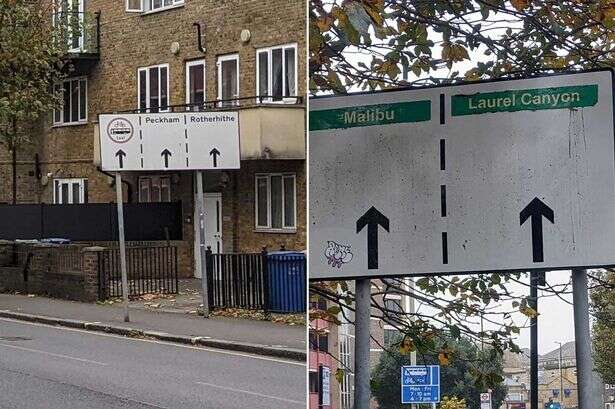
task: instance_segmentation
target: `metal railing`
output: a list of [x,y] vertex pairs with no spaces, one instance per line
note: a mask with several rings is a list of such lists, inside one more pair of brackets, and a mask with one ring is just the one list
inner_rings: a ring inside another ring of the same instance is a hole
[[100,12],[90,13],[73,11],[68,11],[54,12],[53,17],[54,26],[60,28],[60,36],[62,40],[61,46],[65,49],[67,55],[72,55],[77,56],[83,54],[92,54],[96,55],[100,54]]
[[299,257],[295,254],[271,254],[264,250],[260,253],[247,253],[213,254],[209,247],[206,253],[206,262],[208,281],[208,287],[210,308],[234,308],[264,310],[266,312],[296,313],[306,312],[306,262],[305,257]]
[[263,95],[257,96],[240,97],[229,99],[219,99],[206,101],[199,103],[180,104],[151,108],[135,109],[114,111],[107,113],[114,114],[130,113],[134,114],[157,113],[170,113],[193,112],[216,111],[225,111],[264,106],[269,107],[275,107],[298,106],[303,105],[304,100],[303,96],[287,96],[283,97],[279,96]]
[[[126,247],[127,274],[128,278],[129,296],[138,296],[151,293],[168,294],[178,294],[178,268],[177,247],[171,246],[150,246],[146,247]],[[99,300],[104,300],[110,298],[121,297],[123,292],[122,287],[120,256],[119,248],[105,249],[98,253]]]

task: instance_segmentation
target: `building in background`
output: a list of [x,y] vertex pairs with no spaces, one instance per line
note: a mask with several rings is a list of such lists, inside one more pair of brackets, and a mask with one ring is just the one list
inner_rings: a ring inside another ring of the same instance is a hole
[[[305,0],[256,1],[242,0],[223,2],[212,0],[72,0],[59,3],[57,14],[79,19],[84,28],[67,37],[70,50],[66,58],[72,68],[67,78],[55,84],[55,90],[63,94],[63,106],[48,115],[32,137],[33,143],[17,152],[17,203],[77,204],[88,203],[108,203],[115,200],[113,176],[100,170],[98,114],[124,112],[164,114],[189,110],[238,110],[240,122],[241,170],[205,171],[206,243],[215,252],[258,252],[264,247],[302,250],[306,248],[305,91],[306,77]],[[179,248],[179,276],[188,277],[201,274],[193,250],[195,184],[192,172],[124,172],[126,203],[153,202],[182,202],[178,219],[180,239],[173,243]],[[9,152],[0,152],[0,202],[11,202],[11,164]]]

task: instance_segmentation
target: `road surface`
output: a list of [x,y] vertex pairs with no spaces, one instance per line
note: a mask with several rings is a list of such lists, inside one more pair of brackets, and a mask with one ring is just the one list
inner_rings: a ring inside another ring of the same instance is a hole
[[67,409],[151,408],[272,409],[306,408],[306,366],[298,362],[234,352],[192,347],[147,340],[141,340],[4,319],[0,319],[0,409]]

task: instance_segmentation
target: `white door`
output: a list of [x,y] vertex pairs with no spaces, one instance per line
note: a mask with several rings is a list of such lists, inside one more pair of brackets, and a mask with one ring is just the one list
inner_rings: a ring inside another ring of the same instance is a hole
[[209,246],[214,254],[221,253],[222,251],[222,202],[221,193],[204,193],[205,223],[205,247]]
[[[204,193],[205,229],[205,249],[209,246],[214,254],[222,252],[222,200],[221,193]],[[202,278],[201,269],[201,261],[199,255],[198,243],[199,231],[199,216],[195,206],[194,222],[195,230],[195,277]]]

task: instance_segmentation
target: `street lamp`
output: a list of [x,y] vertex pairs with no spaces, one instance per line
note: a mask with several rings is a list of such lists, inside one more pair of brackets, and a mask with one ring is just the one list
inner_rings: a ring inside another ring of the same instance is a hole
[[559,345],[559,362],[560,382],[560,397],[559,401],[563,403],[563,396],[564,398],[563,392],[564,394],[563,387],[563,382],[562,361],[562,342],[556,341],[554,342]]

